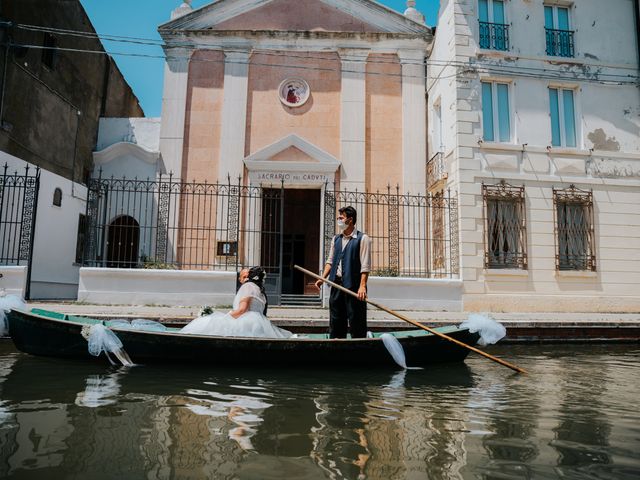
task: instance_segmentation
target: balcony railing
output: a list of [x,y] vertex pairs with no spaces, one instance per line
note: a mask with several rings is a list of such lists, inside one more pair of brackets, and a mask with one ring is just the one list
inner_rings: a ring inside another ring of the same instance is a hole
[[569,57],[574,57],[574,31],[545,28],[546,46],[546,54],[550,56]]
[[505,51],[509,49],[509,25],[505,24],[484,22],[480,20],[479,25],[479,42],[480,48]]
[[427,171],[427,185],[429,191],[439,182],[447,179],[447,174],[445,166],[444,156],[442,152],[438,152],[428,159],[426,173]]

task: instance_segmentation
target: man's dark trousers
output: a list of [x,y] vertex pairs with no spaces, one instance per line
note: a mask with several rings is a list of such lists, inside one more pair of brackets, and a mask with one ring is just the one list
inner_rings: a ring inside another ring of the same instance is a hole
[[332,287],[330,291],[330,338],[346,338],[347,332],[351,333],[351,338],[365,338],[367,325],[367,307],[366,302],[360,300],[336,288]]

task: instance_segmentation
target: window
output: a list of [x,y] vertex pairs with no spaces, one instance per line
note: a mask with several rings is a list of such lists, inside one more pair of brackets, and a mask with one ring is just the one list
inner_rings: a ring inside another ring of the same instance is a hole
[[596,270],[594,241],[593,218],[593,204],[592,191],[581,190],[572,185],[566,189],[553,189],[553,195],[556,220],[555,224],[556,230],[555,234],[557,248],[556,263],[556,270]]
[[52,202],[53,206],[61,207],[62,199],[62,190],[59,188],[55,188]]
[[479,42],[480,48],[499,50],[509,50],[509,45],[508,26],[505,22],[504,0],[478,0],[478,6],[479,28]]
[[503,180],[497,185],[483,185],[483,191],[485,222],[485,268],[500,269],[510,268],[519,269],[527,269],[526,237],[526,222],[524,204],[524,187],[513,187]]
[[577,143],[574,98],[574,93],[572,89],[549,88],[550,111],[552,139],[551,146],[576,147]]
[[86,216],[82,214],[79,214],[76,249],[75,263],[82,264],[84,259],[84,249],[86,234],[87,227]]
[[45,33],[43,45],[42,55],[41,59],[43,64],[50,69],[54,68],[55,64],[57,49],[57,41],[55,37],[49,33]]
[[545,26],[546,54],[550,56],[574,57],[574,32],[570,30],[569,15],[569,8],[565,7],[544,5]]
[[511,142],[510,112],[509,97],[509,85],[505,83],[487,82],[482,82],[482,103],[483,125],[483,138],[485,141],[506,142]]

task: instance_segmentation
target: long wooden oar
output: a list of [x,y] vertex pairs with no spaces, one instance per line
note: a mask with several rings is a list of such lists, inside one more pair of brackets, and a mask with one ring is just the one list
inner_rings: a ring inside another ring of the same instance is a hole
[[[423,325],[367,298],[363,301],[365,301],[373,306],[417,327],[470,350],[489,359],[520,373],[527,373],[525,370],[489,354],[472,346],[466,344],[458,340],[431,328]],[[295,268],[302,272],[326,283],[333,287],[357,298],[357,294],[348,289],[297,265],[294,265]]]

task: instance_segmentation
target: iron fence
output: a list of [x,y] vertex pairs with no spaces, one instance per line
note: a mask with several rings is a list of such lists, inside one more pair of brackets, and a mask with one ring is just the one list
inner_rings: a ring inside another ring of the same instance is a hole
[[35,220],[39,188],[40,172],[38,168],[26,166],[23,174],[16,171],[10,172],[8,164],[4,164],[0,177],[0,265],[27,265],[31,258],[33,246],[33,235],[35,227]]
[[32,262],[35,227],[40,180],[40,168],[26,166],[23,173],[9,171],[9,166],[6,162],[0,171],[0,265],[27,265],[27,272],[25,298],[30,299],[31,266]]
[[375,193],[326,189],[325,194],[325,232],[324,241],[325,259],[328,255],[335,228],[335,220],[339,208],[349,205],[353,206],[358,213],[357,227],[369,235],[372,242],[372,276],[395,276],[440,278],[457,276],[459,272],[458,237],[458,219],[457,200],[448,193],[421,195],[401,194],[398,187],[393,188],[389,186],[386,192]]
[[89,266],[120,268],[150,268],[235,269],[238,263],[239,207],[241,199],[248,195],[238,183],[200,183],[175,181],[173,177],[160,175],[156,180],[144,180],[121,178],[103,178],[91,179],[88,184],[87,225],[83,264]]
[[[289,251],[291,242],[298,242],[291,222],[316,222],[323,235],[316,240],[306,240],[314,244],[317,266],[323,262],[336,229],[337,208],[351,204],[359,213],[358,226],[372,238],[372,275],[435,277],[452,277],[458,274],[458,224],[457,201],[448,194],[432,195],[402,195],[396,187],[381,193],[342,191],[325,184],[323,200],[318,194],[316,201],[322,203],[324,218],[290,218],[291,201],[284,201],[294,193],[281,184],[269,188],[243,185],[240,179],[223,183],[202,183],[177,181],[170,176],[160,176],[157,180],[117,179],[92,179],[88,184],[87,227],[83,263],[88,266],[127,268],[158,268],[236,270],[243,265],[260,264],[266,268],[275,283],[272,288],[277,291],[293,260]],[[317,241],[325,248],[318,254]]]

